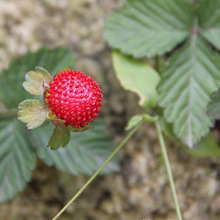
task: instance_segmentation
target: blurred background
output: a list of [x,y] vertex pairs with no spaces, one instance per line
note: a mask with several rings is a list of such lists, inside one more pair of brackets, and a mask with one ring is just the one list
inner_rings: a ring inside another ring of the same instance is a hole
[[[105,99],[102,116],[109,131],[113,135],[115,146],[125,137],[124,127],[131,116],[140,111],[137,105],[138,97],[134,94],[123,90],[115,76],[111,61],[111,50],[103,38],[103,29],[105,20],[112,10],[123,4],[124,0],[64,0],[60,1],[54,0],[4,0],[0,0],[0,71],[8,67],[11,59],[18,57],[28,51],[34,52],[43,46],[53,48],[61,46],[71,49],[75,55],[77,69],[91,75],[100,83],[103,90]],[[64,220],[74,219],[81,220],[144,220],[168,220],[175,219],[175,210],[165,170],[161,159],[160,148],[158,144],[155,129],[152,125],[145,124],[126,145],[119,154],[120,164],[120,172],[106,176],[99,176],[86,190],[68,209],[60,218]],[[171,142],[168,142],[168,151],[176,186],[179,201],[183,214],[183,219],[215,220],[220,219],[220,177],[219,158],[196,158],[192,157]],[[32,179],[24,191],[19,194],[14,200],[0,205],[0,220],[24,220],[29,219],[42,220],[51,219],[86,181],[89,177],[82,175],[74,176],[57,170],[53,167],[46,166],[43,161],[38,160],[37,168],[33,173]]]

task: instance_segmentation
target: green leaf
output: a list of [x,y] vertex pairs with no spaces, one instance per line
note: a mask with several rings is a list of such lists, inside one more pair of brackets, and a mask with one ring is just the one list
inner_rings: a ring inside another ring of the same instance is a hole
[[210,134],[206,137],[202,138],[201,142],[192,149],[187,148],[189,147],[182,146],[186,152],[187,151],[191,156],[200,157],[207,157],[220,156],[220,149],[215,139],[213,134],[212,133],[208,133]]
[[46,119],[47,117],[47,112],[48,112],[47,108],[45,104],[38,100],[25,100],[19,104],[18,108],[20,109],[18,113],[18,119],[24,123],[27,123],[27,129],[33,129],[40,126]]
[[129,0],[125,2],[124,7],[116,10],[112,13],[112,15],[107,19],[104,31],[104,37],[114,49],[115,48],[120,49],[123,53],[132,55],[137,58],[148,56],[153,56],[157,54],[162,54],[173,49],[176,45],[180,43],[189,35],[193,22],[193,13],[192,8],[188,0]]
[[55,150],[59,148],[60,146],[65,147],[69,142],[70,136],[70,132],[67,127],[57,127],[57,125],[54,129],[53,133],[49,140],[48,145],[49,148],[50,146],[52,150]]
[[127,126],[126,126],[125,130],[129,130],[136,126],[138,123],[142,121],[143,117],[143,115],[135,115],[132,117],[131,118],[128,122]]
[[211,100],[208,105],[208,109],[207,111],[208,115],[214,118],[215,119],[220,119],[220,89],[219,89],[210,95],[211,99]]
[[25,79],[27,81],[23,82],[23,86],[28,93],[39,96],[43,96],[44,92],[46,87],[49,88],[49,84],[52,79],[52,78],[49,72],[41,67],[35,67],[35,71],[29,71],[27,74],[26,72]]
[[129,130],[136,126],[136,125],[144,119],[145,121],[150,122],[156,122],[154,121],[158,120],[158,116],[152,116],[146,113],[139,115],[134,115],[133,118],[132,116],[128,122],[127,126],[126,126],[125,130]]
[[201,0],[200,3],[200,5],[198,9],[198,16],[199,22],[200,32],[204,38],[212,44],[218,49],[220,49],[220,15],[219,11],[220,5],[220,1],[218,0]]
[[[98,169],[106,159],[114,150],[112,139],[109,134],[106,133],[105,128],[102,121],[97,119],[92,123],[95,128],[86,131],[81,133],[71,133],[70,143],[64,148],[60,148],[55,151],[53,151],[46,147],[49,137],[51,133],[51,126],[46,123],[42,126],[32,131],[31,132],[35,141],[37,153],[40,158],[44,160],[47,165],[52,165],[56,166],[59,170],[68,172],[75,175],[79,173],[86,174],[90,175]],[[109,173],[118,170],[118,166],[117,157],[111,161],[103,171],[103,173]]]
[[36,159],[35,153],[32,148],[26,131],[23,125],[15,119],[11,118],[9,119],[5,118],[0,120],[0,202],[4,202],[14,198],[21,190],[23,190],[27,182],[30,180],[32,171],[35,167]]
[[25,79],[25,73],[32,70],[37,66],[40,66],[48,70],[51,74],[55,74],[59,70],[65,67],[74,65],[74,58],[73,54],[70,50],[63,48],[57,48],[53,50],[47,48],[43,48],[35,53],[28,52],[20,58],[12,61],[8,70],[4,70],[1,74],[0,79],[0,98],[8,108],[17,108],[18,104],[25,99],[30,99],[34,97],[25,91],[22,85]]
[[218,54],[211,50],[208,46],[204,44],[202,40],[193,36],[193,38],[182,48],[177,52],[174,55],[162,76],[161,82],[159,86],[159,97],[160,105],[165,108],[164,114],[169,123],[173,123],[174,129],[174,133],[181,139],[183,143],[191,148],[199,141],[201,137],[207,134],[212,123],[212,122],[206,112],[207,105],[210,99],[209,94],[215,90],[220,86],[220,58]]
[[139,104],[142,106],[147,107],[155,107],[156,105],[156,101],[157,93],[156,88],[159,82],[160,78],[157,72],[145,62],[143,61],[137,60],[131,57],[127,56],[124,55],[117,51],[113,51],[113,62],[116,73],[117,76],[122,86],[126,89],[135,92],[140,98]]

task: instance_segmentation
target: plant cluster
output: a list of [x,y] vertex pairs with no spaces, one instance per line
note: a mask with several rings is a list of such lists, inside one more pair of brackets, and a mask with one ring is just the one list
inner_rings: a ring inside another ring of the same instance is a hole
[[[179,139],[186,146],[192,148],[200,142],[201,138],[208,134],[213,123],[213,119],[212,114],[207,113],[207,107],[210,100],[210,94],[218,89],[220,85],[220,57],[218,51],[220,47],[219,35],[220,31],[220,16],[219,12],[220,2],[217,0],[207,1],[209,0],[192,1],[188,0],[157,0],[153,1],[149,0],[127,0],[122,8],[116,9],[108,19],[106,23],[104,37],[108,41],[112,48],[119,49],[113,52],[113,63],[118,77],[126,89],[134,90],[139,94],[141,99],[140,103],[144,108],[149,107],[158,110],[162,106],[163,112],[158,114],[163,119],[171,124],[168,131],[165,127],[165,132],[170,133],[171,128],[174,137]],[[143,57],[155,58],[155,68],[153,68],[142,59]],[[125,55],[131,55],[133,58]],[[158,103],[157,107],[154,103]]]
[[[214,119],[220,119],[220,65],[220,23],[220,0],[127,0],[123,7],[116,9],[107,20],[104,29],[104,37],[113,49],[112,58],[116,74],[123,88],[134,92],[139,96],[139,104],[142,108],[143,113],[133,116],[129,121],[126,129],[131,131],[118,147],[113,151],[111,139],[104,130],[104,126],[101,120],[97,119],[93,122],[95,129],[87,131],[81,135],[72,135],[74,139],[70,138],[70,131],[83,131],[91,128],[89,123],[100,114],[103,99],[102,91],[97,83],[91,77],[65,67],[73,64],[73,56],[70,51],[60,48],[52,52],[47,49],[43,49],[36,54],[28,53],[20,60],[13,61],[9,69],[2,72],[0,80],[0,98],[6,107],[6,112],[0,112],[1,145],[0,154],[0,202],[13,198],[23,187],[30,178],[31,172],[35,166],[36,154],[49,165],[54,165],[59,169],[68,171],[73,174],[82,173],[90,174],[97,169],[93,175],[58,214],[54,219],[58,218],[65,210],[83,191],[103,169],[138,128],[143,121],[154,122],[156,127],[161,150],[168,176],[175,205],[178,219],[182,219],[162,131],[174,140],[191,155],[203,157],[208,156],[220,156],[220,150],[210,130],[214,123]],[[37,129],[30,132],[26,131],[23,125],[15,119],[19,102],[18,119],[28,124],[27,128],[31,129],[39,127],[47,118],[56,126],[48,144],[53,149],[59,150],[53,151],[46,147],[50,125],[46,124]],[[113,160],[104,172],[111,172],[117,170],[117,161]],[[23,76],[26,71],[26,80],[23,85],[26,90],[33,95],[40,96],[34,100],[22,89]],[[66,146],[70,139],[70,144],[65,150],[59,146]],[[35,71],[29,71],[36,66],[42,66],[43,68],[37,67]],[[113,153],[105,160],[109,152]],[[53,79],[49,72],[55,74]]]

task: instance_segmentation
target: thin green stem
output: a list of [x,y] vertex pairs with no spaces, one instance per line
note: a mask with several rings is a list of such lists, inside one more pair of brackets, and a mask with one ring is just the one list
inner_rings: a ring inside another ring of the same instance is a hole
[[160,144],[162,153],[164,160],[166,169],[168,176],[170,186],[171,190],[175,205],[176,211],[177,217],[178,215],[178,220],[182,220],[181,212],[180,209],[179,205],[175,188],[174,180],[173,179],[172,172],[169,161],[166,149],[166,147],[163,136],[161,130],[160,125],[158,121],[155,122],[157,131]]
[[163,69],[164,65],[163,57],[159,55],[156,55],[155,58],[155,67],[156,71],[160,74],[162,69]]
[[6,110],[0,110],[0,116],[1,118],[10,117],[15,117],[17,115],[18,111],[18,109],[8,109]]
[[54,220],[58,219],[65,210],[70,206],[72,202],[76,200],[76,199],[87,187],[96,177],[102,170],[107,164],[117,153],[131,137],[136,131],[140,126],[142,124],[140,123],[134,127],[128,134],[125,138],[118,146],[113,152],[107,159],[103,164],[90,178],[83,186],[69,201],[57,214],[52,220]]

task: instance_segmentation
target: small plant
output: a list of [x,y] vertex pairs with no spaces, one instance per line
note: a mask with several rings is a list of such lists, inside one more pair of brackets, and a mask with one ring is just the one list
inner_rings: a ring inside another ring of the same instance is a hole
[[[32,171],[35,169],[37,157],[41,159],[49,166],[54,166],[61,171],[65,171],[73,175],[82,174],[90,175],[97,170],[114,149],[111,136],[107,133],[102,119],[97,118],[92,122],[92,126],[86,123],[92,121],[100,111],[102,99],[102,92],[97,83],[88,76],[80,72],[70,70],[70,68],[63,68],[71,65],[74,69],[74,58],[73,54],[70,50],[63,48],[57,48],[53,50],[46,48],[42,48],[38,52],[34,53],[29,52],[18,59],[12,61],[8,70],[4,70],[1,74],[0,79],[0,99],[4,107],[0,107],[0,144],[1,148],[0,153],[0,202],[5,202],[14,198],[26,185],[31,178]],[[105,174],[118,170],[118,164],[117,159],[111,161],[103,172]],[[76,111],[71,108],[77,108],[80,101],[81,106],[74,117],[67,121],[69,113],[64,111],[69,101],[69,111]],[[65,92],[73,90],[68,99],[65,103],[61,96],[66,99]],[[73,79],[81,86],[74,84],[69,85]],[[23,123],[19,122],[16,117],[27,124],[26,129]],[[85,102],[83,109],[81,102]],[[45,67],[35,67],[36,65]],[[75,107],[71,105],[75,102]],[[81,90],[83,85],[84,91]],[[71,135],[69,131],[73,131]],[[76,133],[84,131],[83,133]]]
[[[214,119],[220,118],[220,63],[219,49],[220,50],[219,25],[220,15],[218,11],[220,4],[220,0],[153,0],[127,0],[122,8],[116,9],[107,20],[104,29],[104,37],[113,49],[112,58],[116,74],[123,88],[134,92],[140,97],[139,104],[142,108],[142,114],[133,116],[129,121],[126,129],[130,130],[128,134],[118,147],[112,152],[110,147],[103,146],[103,142],[99,145],[106,153],[110,148],[111,154],[102,164],[98,164],[94,157],[87,157],[83,154],[79,154],[85,161],[94,165],[90,171],[94,171],[97,165],[101,166],[53,219],[57,219],[66,209],[85,189],[97,176],[137,130],[143,122],[150,122],[155,124],[162,155],[167,172],[178,219],[182,219],[171,169],[162,132],[167,136],[173,139],[182,148],[192,155],[202,157],[220,155],[220,150],[210,130],[214,123]],[[18,135],[18,142],[25,141],[25,150],[18,153],[17,160],[21,161],[26,160],[21,152],[28,151],[27,155],[35,160],[34,151],[29,148],[30,142],[21,124],[13,118],[17,112],[13,109],[20,103],[18,118],[27,124],[27,128],[32,129],[42,124],[47,118],[56,126],[48,144],[54,151],[42,146],[35,147],[37,154],[46,161],[49,165],[54,164],[59,168],[59,164],[53,157],[60,149],[67,154],[74,148],[69,146],[63,149],[58,147],[67,145],[70,137],[69,131],[81,131],[90,128],[87,123],[92,121],[100,111],[102,99],[102,92],[98,84],[89,77],[80,72],[73,71],[69,69],[59,70],[69,65],[69,61],[63,63],[61,68],[57,68],[51,72],[56,73],[53,79],[45,69],[37,68],[35,72],[27,73],[24,88],[33,95],[42,96],[43,100],[31,100],[20,87],[22,77],[17,78],[9,74],[17,68],[17,63],[12,63],[10,71],[2,74],[0,84],[0,97],[8,109],[3,115],[4,119],[0,121],[0,128],[5,129],[9,123],[14,124],[21,129],[23,133]],[[12,195],[6,195],[11,189],[7,184],[7,179],[11,180],[16,168],[8,174],[10,178],[2,178],[1,201],[11,199],[24,186],[24,182],[30,179],[30,172],[34,166],[31,162],[32,168],[27,171],[22,168],[20,173],[29,175],[24,181],[20,176],[22,183]],[[42,127],[30,134],[37,139],[38,145],[43,137],[48,141],[48,127]],[[103,136],[104,127],[98,130],[95,125],[95,129],[82,133],[83,138],[80,143],[87,144],[83,140],[89,132],[94,131],[93,135],[98,135],[100,131],[104,141],[110,137]],[[32,64],[28,70],[33,69],[33,64],[41,66],[47,69],[45,64],[49,58],[44,56],[44,61]],[[73,169],[77,174],[82,167],[68,164],[64,170]],[[6,132],[5,130],[0,140],[4,141],[6,153],[8,150]],[[113,163],[109,171],[117,170],[117,163]],[[0,152],[0,162],[4,160],[5,154]],[[100,143],[95,138],[88,142],[96,144]],[[29,56],[23,60],[23,64],[28,63]],[[79,164],[89,170],[88,164]],[[51,59],[51,68],[56,62]],[[77,139],[70,143],[73,145]],[[5,170],[1,168],[0,174]],[[17,127],[14,132],[19,132]],[[43,52],[39,52],[37,56]],[[17,151],[17,147],[13,151]]]
[[[213,93],[220,85],[220,58],[218,50],[220,50],[219,31],[219,25],[220,15],[218,11],[220,4],[218,0],[209,1],[205,0],[196,1],[184,0],[127,0],[122,8],[116,9],[107,20],[104,29],[104,37],[113,49],[112,58],[116,74],[122,86],[126,89],[134,92],[140,97],[139,104],[143,110],[142,114],[133,116],[128,123],[127,130],[132,129],[125,139],[112,154],[107,161],[115,154],[139,127],[143,121],[154,122],[155,124],[161,148],[161,152],[164,159],[164,164],[166,168],[178,219],[182,219],[181,213],[176,193],[170,165],[163,136],[162,131],[190,154],[194,156],[204,157],[209,156],[219,156],[220,152],[219,148],[210,129],[213,125],[213,118],[220,119],[220,91]],[[95,177],[100,170],[98,170],[85,185],[70,201],[60,212],[54,219],[56,219],[85,188]]]
[[59,148],[60,146],[64,147],[68,144],[70,137],[70,131],[75,132],[81,132],[86,130],[92,128],[87,122],[93,122],[93,119],[98,117],[97,113],[100,113],[103,99],[102,91],[99,86],[90,76],[86,75],[82,72],[72,71],[69,67],[58,71],[53,79],[47,70],[36,66],[36,71],[30,71],[25,75],[26,80],[23,84],[24,88],[31,94],[40,96],[43,98],[43,102],[36,100],[30,100],[30,99],[22,101],[19,105],[18,119],[27,124],[27,129],[33,129],[39,126],[48,118],[55,126],[53,134],[48,143],[52,150]]
[[[112,56],[116,74],[124,88],[136,92],[140,98],[139,104],[143,107],[143,115],[133,117],[130,122],[133,126],[141,120],[155,121],[157,131],[162,153],[167,171],[178,218],[182,219],[175,190],[171,171],[161,130],[168,136],[175,140],[179,145],[192,155],[197,156],[219,156],[220,151],[215,139],[209,130],[213,125],[213,118],[219,119],[220,105],[220,91],[214,93],[220,86],[220,59],[219,52],[220,48],[219,27],[220,14],[218,12],[220,5],[220,1],[216,0],[211,1],[205,0],[153,0],[127,0],[122,8],[116,9],[107,20],[105,25],[104,36],[110,45],[114,50]],[[157,120],[152,120],[152,117],[157,118]]]

